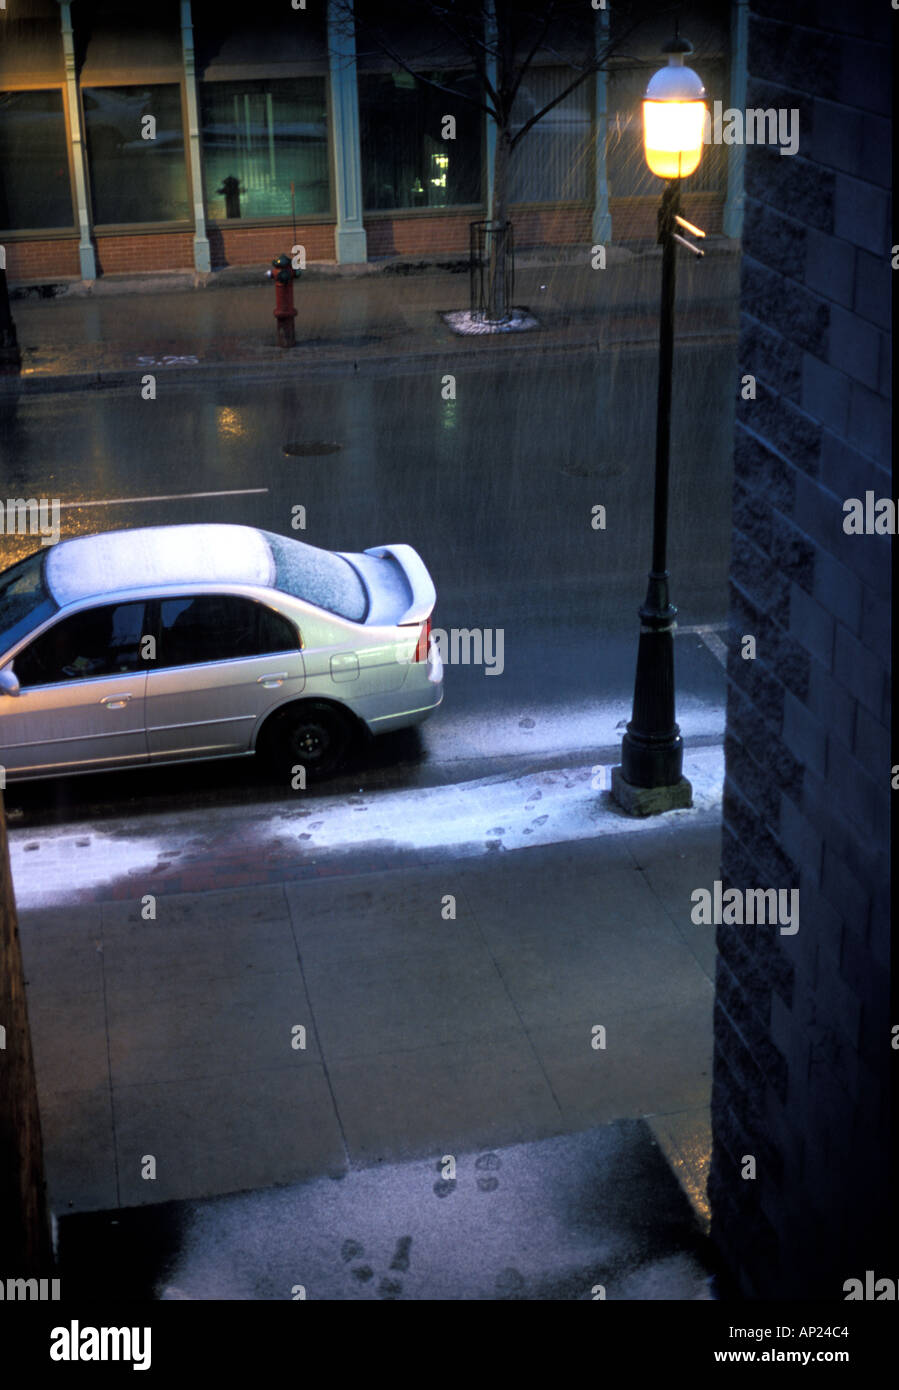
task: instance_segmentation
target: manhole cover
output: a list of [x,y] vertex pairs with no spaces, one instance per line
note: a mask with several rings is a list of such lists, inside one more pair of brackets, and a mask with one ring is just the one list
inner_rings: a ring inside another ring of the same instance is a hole
[[286,456],[309,457],[329,455],[338,452],[342,447],[338,442],[301,442],[294,441],[283,444],[282,451]]

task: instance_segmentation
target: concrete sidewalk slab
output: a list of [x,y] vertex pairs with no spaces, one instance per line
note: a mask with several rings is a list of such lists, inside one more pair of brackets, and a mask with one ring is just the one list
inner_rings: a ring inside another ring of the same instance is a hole
[[[156,919],[144,920],[140,898],[19,912],[52,1202],[56,1211],[196,1198],[424,1156],[437,1150],[525,1142],[628,1116],[693,1115],[688,1133],[700,1136],[710,1085],[712,979],[704,964],[706,945],[689,939],[690,893],[717,875],[720,831],[716,816],[707,813],[684,825],[691,837],[683,853],[665,826],[623,826],[610,835],[385,871],[158,898]],[[688,1169],[697,1153],[689,1140],[660,1129],[660,1136]],[[140,1176],[145,1155],[156,1160],[155,1179]],[[305,1047],[292,1047],[295,1026],[305,1028]],[[604,1046],[593,1046],[597,1024],[605,1029]],[[456,918],[443,915],[450,894],[455,900]]]
[[686,1201],[646,1123],[626,1120],[582,1133],[514,1146],[436,1154],[419,1161],[352,1172],[339,1182],[327,1180],[224,1199],[64,1218],[60,1228],[60,1262],[63,1297],[183,1300],[475,1300],[709,1300],[709,1251]]

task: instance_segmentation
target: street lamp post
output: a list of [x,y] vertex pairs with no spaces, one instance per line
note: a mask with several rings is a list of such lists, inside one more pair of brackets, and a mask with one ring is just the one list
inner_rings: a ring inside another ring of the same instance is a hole
[[643,816],[692,805],[692,787],[683,774],[683,743],[675,716],[674,648],[673,642],[677,609],[670,603],[667,566],[667,532],[677,243],[682,244],[698,256],[703,254],[675,230],[679,226],[699,237],[705,234],[680,217],[680,180],[695,171],[700,159],[705,115],[705,89],[697,74],[684,65],[684,55],[693,51],[689,42],[676,36],[662,50],[669,55],[668,64],[651,78],[644,98],[644,146],[647,163],[654,174],[667,180],[658,216],[658,240],[662,247],[662,267],[652,560],[646,598],[638,613],[641,620],[632,717],[622,741],[621,765],[612,769],[612,796],[630,814]]

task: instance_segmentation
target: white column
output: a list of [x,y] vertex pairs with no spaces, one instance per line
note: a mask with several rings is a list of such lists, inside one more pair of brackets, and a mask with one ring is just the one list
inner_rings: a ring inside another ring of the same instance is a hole
[[367,241],[363,222],[361,164],[355,38],[346,7],[329,1],[328,11],[329,83],[329,107],[334,156],[337,221],[335,232],[335,249],[337,262],[355,264],[367,262]]
[[196,271],[209,272],[211,268],[210,249],[206,228],[201,150],[191,2],[187,0],[181,0],[181,32],[184,76],[188,124],[188,165],[195,224],[194,247],[194,259]]
[[79,259],[82,279],[93,282],[97,277],[95,250],[91,238],[87,193],[86,168],[82,121],[75,61],[70,0],[59,0],[69,122],[69,136],[71,141],[77,215],[79,230]]
[[[729,103],[731,107],[745,113],[747,82],[748,22],[748,0],[732,0],[731,15],[731,73]],[[744,182],[745,148],[743,143],[728,145],[727,162],[727,188],[722,225],[724,234],[729,237],[740,238],[742,234],[744,210]]]
[[[604,66],[595,73],[595,187],[592,232],[592,238],[595,245],[610,243],[612,236],[612,224],[610,211],[607,167],[608,73]],[[610,14],[607,8],[596,10],[595,23],[595,51],[598,56],[608,42]]]

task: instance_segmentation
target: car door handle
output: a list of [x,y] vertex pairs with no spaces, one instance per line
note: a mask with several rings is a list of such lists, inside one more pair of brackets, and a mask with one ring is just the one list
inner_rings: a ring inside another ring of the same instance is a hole
[[266,688],[275,688],[281,685],[284,680],[288,679],[288,672],[282,672],[278,673],[271,673],[263,675],[257,678],[257,683],[262,685]]
[[124,708],[132,698],[131,693],[121,693],[113,695],[107,695],[100,700],[101,705],[111,709]]

